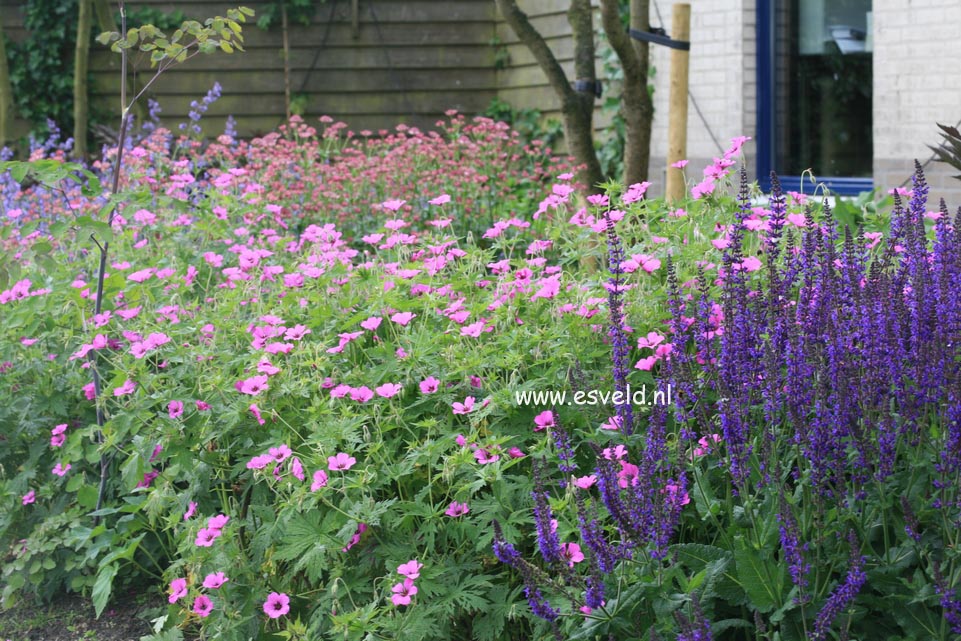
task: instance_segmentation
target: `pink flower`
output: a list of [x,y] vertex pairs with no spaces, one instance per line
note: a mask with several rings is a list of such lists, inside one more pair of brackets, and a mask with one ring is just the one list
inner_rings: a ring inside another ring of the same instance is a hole
[[485,323],[484,321],[478,321],[469,325],[462,327],[460,331],[461,335],[476,338],[478,338],[484,329]]
[[398,324],[402,326],[407,326],[413,318],[417,317],[417,314],[409,312],[404,312],[400,313],[396,313],[389,318],[393,322]]
[[244,394],[255,396],[268,389],[268,375],[258,375],[238,382],[238,391]]
[[391,398],[400,393],[403,389],[402,385],[394,383],[387,383],[375,388],[376,395],[386,398]]
[[195,545],[201,547],[211,547],[216,539],[223,533],[218,529],[203,528],[199,530],[195,540]]
[[399,565],[397,569],[397,573],[406,577],[412,580],[419,578],[419,571],[424,565],[415,560],[411,560],[406,563]]
[[671,164],[671,167],[681,169],[685,167],[689,162],[688,160],[680,160]]
[[420,391],[424,394],[430,394],[434,393],[438,390],[440,382],[439,380],[432,376],[428,377],[419,383],[419,387]]
[[716,433],[700,438],[698,442],[699,446],[693,450],[693,456],[702,456],[710,452],[713,444],[719,443],[721,440],[721,435]]
[[222,572],[208,574],[203,581],[203,587],[209,589],[217,589],[227,582],[230,579]]
[[487,464],[495,462],[500,458],[498,454],[493,454],[485,449],[479,449],[474,452],[474,456],[478,463],[483,464]]
[[313,481],[310,488],[311,492],[315,492],[326,486],[328,482],[328,477],[325,471],[319,470],[313,473]]
[[136,387],[136,383],[128,379],[119,387],[114,389],[113,393],[115,397],[119,397],[130,394],[134,391]]
[[198,411],[206,411],[211,409],[211,406],[207,403],[200,400],[195,401],[195,405]]
[[443,194],[427,202],[431,205],[435,205],[439,206],[450,202],[452,198],[447,194]]
[[649,356],[651,357],[641,358],[635,366],[635,368],[644,371],[650,371],[654,365],[659,359],[657,356]]
[[266,421],[262,417],[261,411],[256,404],[251,404],[248,408],[257,421],[259,425],[264,425]]
[[292,450],[285,444],[278,447],[268,449],[269,456],[278,463],[282,462],[292,455]]
[[472,395],[465,398],[464,403],[454,402],[452,406],[454,414],[469,414],[474,408],[475,399]]
[[179,600],[181,598],[187,596],[187,581],[183,578],[177,578],[170,582],[170,590],[171,594],[168,598],[168,602],[172,604]]
[[67,424],[58,424],[51,432],[51,437],[50,442],[52,447],[59,447],[63,445],[66,439],[65,432],[67,428]]
[[524,452],[515,446],[508,451],[508,455],[512,458],[522,458],[526,456]]
[[579,563],[585,559],[580,547],[577,543],[563,543],[561,546],[561,557],[567,560],[569,567],[573,567],[575,563]]
[[184,410],[184,406],[183,402],[177,400],[173,400],[168,403],[168,414],[171,419],[179,418],[183,414]]
[[342,452],[334,456],[328,457],[328,466],[331,471],[344,471],[349,469],[356,464],[356,459]]
[[263,469],[272,462],[274,461],[274,458],[268,454],[254,456],[246,465],[246,469]]
[[580,477],[574,480],[574,485],[579,488],[584,489],[588,489],[596,483],[596,475],[592,475]]
[[52,470],[52,473],[57,476],[62,477],[73,467],[69,463],[63,466],[58,462]]
[[365,403],[371,400],[374,396],[374,392],[365,386],[359,388],[355,388],[350,391],[350,398],[355,401]]
[[534,417],[534,422],[536,426],[534,430],[535,432],[542,431],[547,428],[555,426],[555,418],[553,412],[549,410],[547,410]]
[[390,211],[396,211],[400,209],[406,202],[406,200],[391,199],[381,203],[382,207]]
[[293,457],[291,464],[291,474],[300,481],[305,481],[305,475],[303,465],[298,457]]
[[205,595],[200,595],[195,598],[193,605],[192,611],[202,617],[207,617],[213,611],[213,605],[210,599]]
[[214,530],[221,531],[225,525],[229,522],[230,518],[229,516],[222,514],[212,517],[208,518],[208,529]]
[[289,612],[289,604],[290,600],[287,594],[272,592],[268,596],[266,601],[263,606],[264,612],[271,618],[275,619],[281,617]]
[[188,508],[183,515],[183,520],[189,520],[196,512],[197,506],[197,502],[191,502],[188,504]]
[[31,504],[35,502],[36,496],[35,491],[31,490],[22,497],[22,505],[26,505]]
[[393,594],[391,598],[392,603],[396,606],[405,605],[409,605],[411,602],[411,597],[417,593],[418,589],[414,584],[413,580],[407,578],[401,583],[395,584],[392,588]]
[[382,321],[382,317],[370,317],[360,323],[360,324],[363,329],[373,332],[379,327]]
[[342,552],[346,552],[358,543],[363,533],[367,530],[368,526],[364,523],[359,523],[355,532],[346,546],[342,548]]
[[459,503],[454,500],[449,506],[445,512],[445,515],[452,517],[459,517],[464,515],[469,512],[469,508],[468,504],[464,503]]

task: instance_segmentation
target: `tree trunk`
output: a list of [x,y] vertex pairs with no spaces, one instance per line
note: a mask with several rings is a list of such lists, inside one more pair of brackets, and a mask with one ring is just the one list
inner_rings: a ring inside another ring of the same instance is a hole
[[82,160],[87,156],[88,117],[89,113],[88,77],[90,36],[93,18],[93,11],[92,0],[79,0],[79,11],[74,72],[73,110],[74,114],[74,127],[73,136],[74,140],[73,157]]
[[[531,25],[527,15],[518,7],[516,0],[495,0],[501,14],[521,42],[529,49],[560,100],[566,142],[575,160],[581,167],[578,174],[578,179],[590,193],[598,193],[603,178],[593,142],[593,116],[594,98],[593,91],[575,91],[565,73],[541,34]],[[579,79],[591,81],[595,79],[592,14],[589,0],[571,0],[568,18],[571,24],[575,43],[575,69]]]
[[[626,127],[624,170],[623,182],[628,185],[646,180],[649,174],[649,164],[653,103],[648,90],[649,48],[648,43],[634,40],[624,31],[620,16],[618,0],[601,0],[602,24],[611,46],[621,63],[624,78],[621,111]],[[649,27],[649,0],[631,0],[631,11],[630,22],[631,28],[641,31],[647,31]]]
[[0,21],[0,148],[11,141],[12,133],[12,122],[14,117],[13,110],[13,94],[10,80],[8,62],[3,37],[2,21]]

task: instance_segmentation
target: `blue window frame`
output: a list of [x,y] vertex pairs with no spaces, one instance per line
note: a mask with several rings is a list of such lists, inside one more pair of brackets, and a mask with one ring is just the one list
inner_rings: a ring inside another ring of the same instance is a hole
[[776,170],[784,190],[811,192],[813,185],[804,171],[811,168],[818,183],[823,183],[836,195],[855,195],[872,189],[871,93],[872,55],[871,0],[785,0],[757,0],[757,148],[758,178],[763,189],[770,189],[770,171]]

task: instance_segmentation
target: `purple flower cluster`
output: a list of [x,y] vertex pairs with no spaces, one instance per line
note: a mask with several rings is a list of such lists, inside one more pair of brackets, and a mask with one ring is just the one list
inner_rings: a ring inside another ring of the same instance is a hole
[[850,605],[864,584],[867,578],[864,569],[864,558],[860,553],[856,538],[852,532],[848,537],[851,544],[851,560],[846,577],[832,592],[815,619],[813,630],[810,635],[811,641],[821,641],[827,638],[833,622],[840,613]]

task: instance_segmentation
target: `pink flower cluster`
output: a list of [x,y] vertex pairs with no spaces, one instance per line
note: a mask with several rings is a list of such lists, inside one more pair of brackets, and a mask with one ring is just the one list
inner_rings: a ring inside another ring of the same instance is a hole
[[414,582],[420,575],[420,571],[424,565],[415,560],[411,560],[406,563],[399,565],[396,572],[405,578],[391,588],[392,593],[391,600],[395,606],[402,606],[410,605],[413,596],[417,594],[418,590]]

